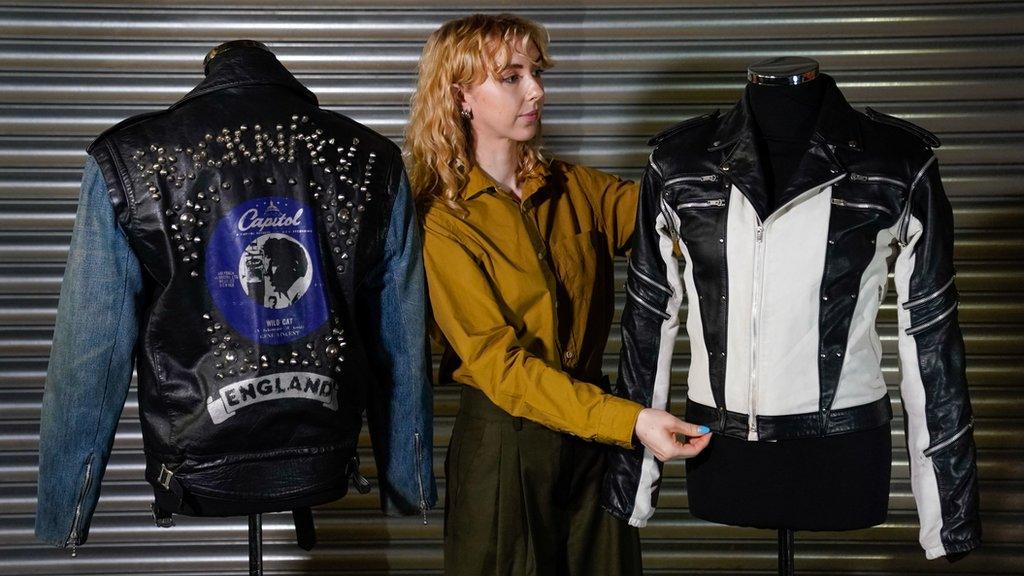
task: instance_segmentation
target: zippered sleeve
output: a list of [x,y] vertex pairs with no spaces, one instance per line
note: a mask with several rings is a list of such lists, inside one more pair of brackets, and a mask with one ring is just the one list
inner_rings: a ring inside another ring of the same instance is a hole
[[382,259],[359,288],[361,325],[368,327],[367,350],[376,378],[368,393],[367,416],[378,474],[382,510],[389,514],[420,514],[426,524],[426,512],[436,503],[436,490],[432,467],[433,396],[430,375],[429,351],[426,334],[425,285],[420,234],[408,181],[400,159],[396,151],[393,177],[395,197],[390,215]]
[[933,155],[918,171],[911,185],[906,205],[896,231],[901,250],[895,265],[895,280],[898,297],[898,338],[902,377],[901,390],[911,472],[911,483],[920,519],[920,541],[929,559],[972,550],[980,544],[981,530],[978,506],[976,451],[972,431],[973,419],[966,379],[963,340],[957,318],[958,296],[953,278],[953,213],[942,186],[936,161]]
[[[618,374],[612,393],[647,407],[668,409],[672,354],[679,325],[679,311],[682,295],[678,264],[674,252],[678,222],[671,210],[665,210],[662,198],[662,178],[653,164],[649,164],[642,180],[631,252],[628,257],[627,296],[621,322],[622,344]],[[610,451],[602,495],[604,508],[615,516],[628,521],[630,525],[643,527],[655,511],[663,464],[648,450],[637,442],[632,450],[617,449]]]
[[132,377],[143,285],[139,263],[116,220],[98,164],[90,156],[85,166],[77,213],[62,285],[42,403],[39,454],[39,474],[35,535],[41,540],[64,548],[85,543],[117,426]]

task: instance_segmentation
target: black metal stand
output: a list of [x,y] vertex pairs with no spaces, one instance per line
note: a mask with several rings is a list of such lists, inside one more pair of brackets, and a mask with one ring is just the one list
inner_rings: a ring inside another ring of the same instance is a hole
[[795,572],[794,559],[794,530],[788,529],[778,529],[778,572],[779,576],[794,576]]
[[249,554],[249,572],[250,576],[263,576],[262,555],[262,515],[258,513],[248,515],[248,532]]

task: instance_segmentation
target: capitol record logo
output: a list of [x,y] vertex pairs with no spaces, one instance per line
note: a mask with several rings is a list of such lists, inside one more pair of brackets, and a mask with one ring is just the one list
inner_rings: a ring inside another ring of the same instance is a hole
[[212,300],[235,330],[261,344],[283,344],[302,338],[324,324],[328,318],[326,297],[320,267],[320,260],[315,223],[307,206],[298,200],[282,197],[265,197],[251,200],[236,207],[219,222],[207,247],[206,270],[207,284]]

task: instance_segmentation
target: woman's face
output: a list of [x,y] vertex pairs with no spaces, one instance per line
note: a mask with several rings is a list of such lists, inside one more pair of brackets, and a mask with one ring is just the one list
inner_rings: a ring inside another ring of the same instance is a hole
[[508,67],[501,71],[498,78],[489,75],[482,83],[463,89],[461,107],[472,112],[470,123],[477,143],[503,139],[521,142],[530,140],[539,133],[544,96],[544,89],[541,75],[543,71],[534,64],[540,59],[539,49],[530,41],[527,45],[520,44],[514,52]]

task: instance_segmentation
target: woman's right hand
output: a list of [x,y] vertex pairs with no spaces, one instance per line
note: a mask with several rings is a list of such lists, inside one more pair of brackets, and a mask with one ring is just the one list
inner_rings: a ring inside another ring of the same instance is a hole
[[[689,458],[698,454],[708,445],[711,436],[710,431],[707,427],[685,422],[665,411],[657,409],[645,408],[640,412],[635,425],[635,434],[642,444],[651,451],[658,460],[664,462],[678,458]],[[680,434],[686,438],[686,442],[680,442],[676,436]]]

